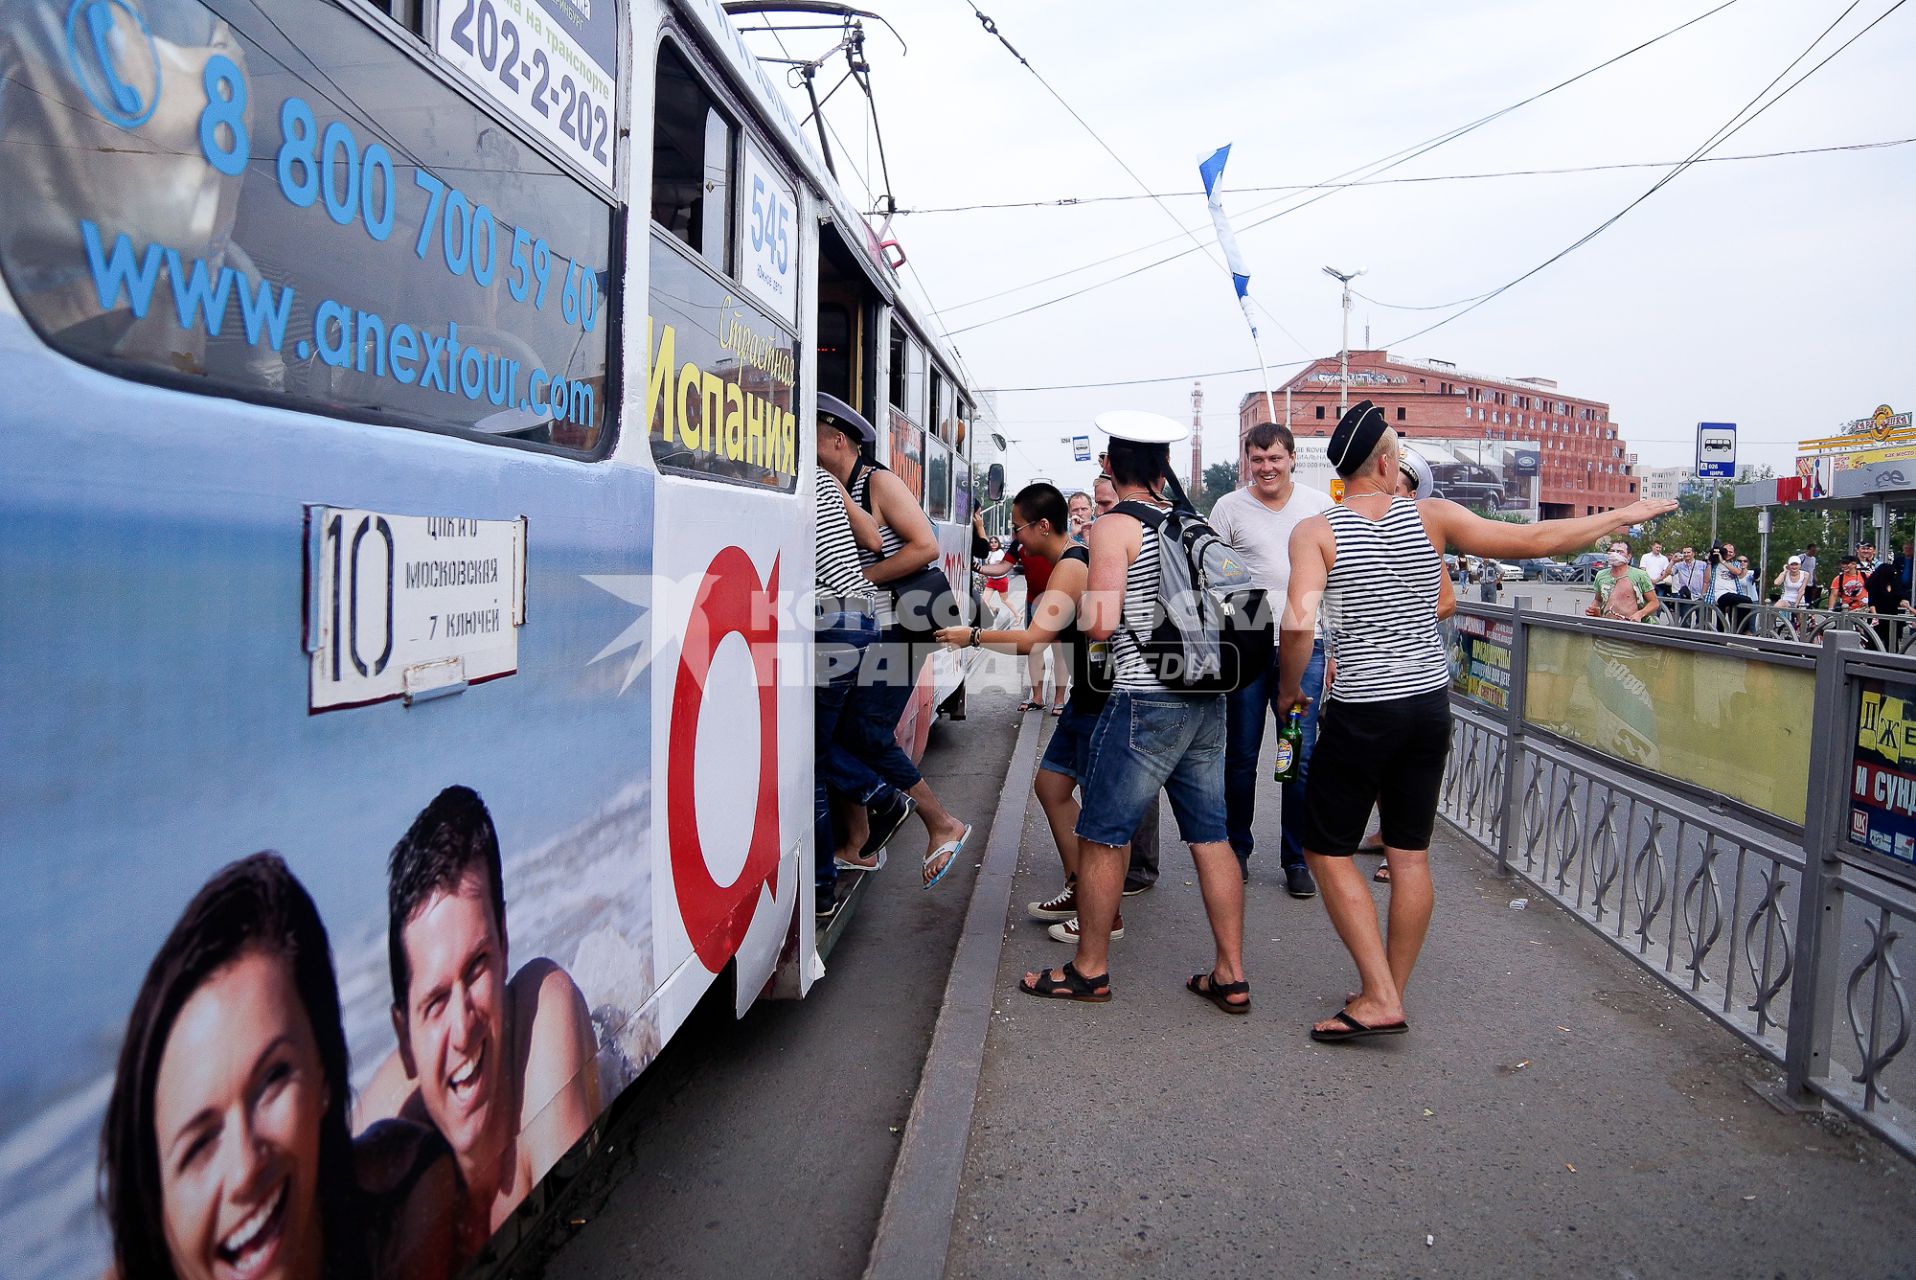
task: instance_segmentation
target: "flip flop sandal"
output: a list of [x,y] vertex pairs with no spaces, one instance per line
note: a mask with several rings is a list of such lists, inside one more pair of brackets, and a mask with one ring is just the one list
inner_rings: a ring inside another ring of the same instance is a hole
[[1062,704],[1051,708],[1049,713],[1054,717],[1060,717],[1064,714],[1065,708]]
[[1040,998],[1061,999],[1092,1003],[1108,1002],[1113,994],[1107,974],[1095,979],[1087,979],[1076,970],[1072,962],[1066,962],[1060,970],[1061,978],[1053,978],[1048,968],[1038,973],[1036,982],[1029,984],[1021,978],[1017,988],[1025,994]]
[[1309,1037],[1314,1041],[1325,1043],[1337,1043],[1370,1037],[1405,1034],[1410,1030],[1406,1021],[1370,1026],[1361,1023],[1349,1014],[1347,1009],[1342,1009],[1333,1017],[1344,1025],[1341,1029],[1321,1030],[1313,1027]]
[[1027,711],[1037,709],[1042,709],[1044,705],[1043,701],[1027,700],[1020,703],[1018,710],[1020,715]]
[[961,836],[955,841],[948,841],[931,850],[923,860],[923,869],[927,870],[943,855],[949,854],[938,871],[925,881],[922,887],[928,890],[938,884],[955,864],[960,853],[973,832],[973,827],[967,823]]
[[1371,878],[1375,883],[1388,884],[1392,883],[1390,867],[1386,864],[1379,867],[1373,874]]
[[878,851],[875,861],[871,863],[862,863],[835,856],[834,861],[835,868],[841,872],[874,872],[884,869],[887,859],[886,850],[881,847]]
[[[1214,971],[1208,974],[1196,974],[1186,981],[1187,990],[1209,1001],[1228,1014],[1239,1015],[1247,1014],[1250,1008],[1248,980],[1226,983],[1219,982]],[[1242,994],[1247,998],[1241,1003],[1230,1002],[1226,997]]]

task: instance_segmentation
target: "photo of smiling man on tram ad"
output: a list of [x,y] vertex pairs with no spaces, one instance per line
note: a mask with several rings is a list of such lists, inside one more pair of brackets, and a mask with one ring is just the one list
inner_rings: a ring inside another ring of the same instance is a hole
[[389,859],[388,940],[397,1051],[380,1068],[360,1100],[357,1122],[362,1127],[392,1115],[434,1127],[453,1150],[464,1194],[457,1224],[458,1257],[462,1264],[476,1256],[525,1195],[585,1132],[600,1110],[595,1037],[585,1000],[570,974],[546,957],[530,960],[508,979],[508,938],[500,853],[494,824],[478,794],[456,785],[440,792],[394,848]]

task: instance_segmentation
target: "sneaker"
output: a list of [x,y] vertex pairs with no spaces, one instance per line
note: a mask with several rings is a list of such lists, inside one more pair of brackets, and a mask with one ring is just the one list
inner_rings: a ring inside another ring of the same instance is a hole
[[1075,881],[1069,881],[1061,891],[1050,899],[1028,903],[1028,915],[1036,921],[1063,921],[1075,918],[1077,911],[1075,892]]
[[916,810],[916,802],[912,797],[901,792],[893,792],[890,800],[885,805],[873,806],[870,810],[870,833],[860,850],[860,859],[875,858],[910,818]]
[[825,925],[834,917],[839,906],[835,887],[821,887],[815,890],[815,912],[818,924]]
[[1317,896],[1317,887],[1310,871],[1306,865],[1300,863],[1284,868],[1287,892],[1293,897],[1300,899],[1309,899]]
[[[1052,924],[1048,930],[1049,936],[1057,941],[1075,945],[1080,939],[1079,920],[1075,915],[1065,922]],[[1114,921],[1110,939],[1115,941],[1123,938],[1124,928],[1121,913]]]
[[1122,891],[1122,896],[1136,896],[1153,888],[1155,882],[1132,882],[1126,881]]

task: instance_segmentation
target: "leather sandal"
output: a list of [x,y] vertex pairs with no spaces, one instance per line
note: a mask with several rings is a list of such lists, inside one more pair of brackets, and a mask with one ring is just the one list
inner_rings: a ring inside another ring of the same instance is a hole
[[1053,978],[1049,969],[1038,971],[1036,983],[1028,983],[1021,978],[1018,985],[1020,992],[1036,997],[1094,1003],[1108,1002],[1112,995],[1108,974],[1089,980],[1076,970],[1072,962],[1066,962],[1061,969],[1059,978]]
[[[1213,971],[1194,975],[1186,981],[1187,990],[1209,1001],[1227,1013],[1235,1015],[1247,1014],[1250,1008],[1248,979],[1225,984],[1220,982]],[[1231,1002],[1227,997],[1241,995],[1247,997],[1240,1003]]]

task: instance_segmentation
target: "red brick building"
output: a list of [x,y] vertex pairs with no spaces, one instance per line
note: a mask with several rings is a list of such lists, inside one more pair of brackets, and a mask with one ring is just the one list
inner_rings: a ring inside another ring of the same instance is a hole
[[[1383,406],[1392,425],[1406,437],[1534,440],[1541,443],[1540,507],[1543,518],[1581,515],[1634,502],[1639,489],[1628,448],[1604,403],[1566,396],[1552,380],[1538,377],[1504,378],[1466,372],[1447,362],[1393,357],[1385,350],[1349,351],[1350,403],[1367,398]],[[1284,418],[1286,389],[1289,393],[1291,431],[1298,437],[1328,436],[1337,423],[1340,382],[1339,361],[1334,357],[1313,362],[1276,391],[1274,413],[1266,409],[1264,393],[1247,394],[1239,406],[1240,471],[1243,435],[1257,422]]]

